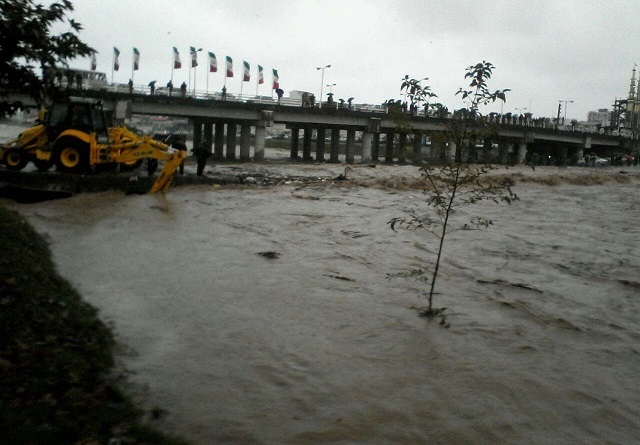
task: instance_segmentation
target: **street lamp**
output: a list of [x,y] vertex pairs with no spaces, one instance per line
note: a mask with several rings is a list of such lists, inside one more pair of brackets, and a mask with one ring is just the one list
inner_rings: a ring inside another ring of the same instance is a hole
[[323,67],[318,67],[315,69],[323,71],[322,72],[321,79],[321,85],[319,102],[319,106],[321,109],[322,98],[323,98],[322,94],[323,92],[324,76],[324,72],[326,68],[330,68],[332,66],[329,64]]
[[559,103],[563,103],[564,101],[564,114],[562,122],[564,126],[565,125],[566,115],[567,105],[568,103],[572,103],[575,101],[571,100],[559,100]]
[[527,108],[516,108],[514,109],[520,113],[518,114],[523,114],[520,112],[525,111],[527,110]]
[[325,85],[329,88],[329,94],[332,93],[332,87],[336,86],[336,83],[332,83],[334,84],[329,84]]

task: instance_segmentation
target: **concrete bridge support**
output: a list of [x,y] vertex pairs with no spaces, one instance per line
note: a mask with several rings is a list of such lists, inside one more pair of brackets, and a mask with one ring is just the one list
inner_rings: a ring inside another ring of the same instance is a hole
[[324,127],[320,127],[317,129],[316,152],[316,162],[324,162],[325,150],[325,144],[326,130]]
[[398,162],[401,163],[405,163],[406,161],[406,150],[407,146],[408,134],[404,132],[403,132],[399,134],[398,155]]
[[423,135],[420,131],[413,134],[412,155],[412,162],[414,165],[418,165],[422,164],[422,143]]
[[340,132],[340,128],[336,127],[333,127],[331,133],[331,139],[330,158],[330,162],[335,163],[339,163],[339,152]]
[[263,161],[265,157],[265,144],[266,128],[264,123],[262,121],[256,125],[255,130],[255,148],[254,161]]
[[491,163],[492,161],[492,155],[493,141],[489,138],[485,138],[483,141],[482,156],[481,161],[485,163]]
[[376,163],[379,159],[380,136],[378,132],[372,134],[371,151],[371,160]]
[[526,140],[523,140],[519,142],[518,147],[517,164],[521,166],[524,162],[526,158],[527,150],[527,144]]
[[371,158],[372,144],[373,134],[368,131],[364,131],[362,135],[362,148],[361,163],[366,163],[371,162],[372,156]]
[[299,134],[300,128],[295,126],[291,128],[291,143],[290,158],[293,160],[297,160],[299,157]]
[[447,163],[456,161],[457,148],[457,145],[455,141],[448,141],[447,145],[446,160]]
[[250,161],[250,152],[251,130],[251,125],[241,124],[240,141],[240,161],[245,162]]
[[236,123],[231,122],[227,124],[227,133],[226,156],[226,160],[236,160],[237,131],[237,127]]
[[303,160],[308,161],[312,160],[311,153],[312,128],[306,126],[303,131]]
[[215,125],[214,153],[214,159],[218,160],[222,160],[224,157],[224,123],[220,122],[216,122]]
[[385,162],[388,163],[392,163],[393,161],[393,151],[394,139],[395,135],[393,131],[389,131],[386,133],[385,154]]
[[355,159],[355,134],[356,130],[353,128],[347,128],[347,135],[346,158],[346,163],[354,163]]

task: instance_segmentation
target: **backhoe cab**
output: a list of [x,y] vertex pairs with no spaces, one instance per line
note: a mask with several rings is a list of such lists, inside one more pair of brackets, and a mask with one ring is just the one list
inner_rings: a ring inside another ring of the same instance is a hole
[[81,99],[53,103],[49,108],[42,123],[24,131],[15,139],[0,147],[0,158],[9,170],[22,170],[29,161],[33,162],[40,171],[45,171],[55,164],[57,171],[69,173],[85,173],[95,170],[96,166],[106,164],[114,164],[123,170],[136,168],[144,159],[161,160],[165,161],[164,167],[150,192],[166,191],[171,183],[176,171],[186,156],[185,152],[171,150],[169,146],[146,136],[139,136],[124,127],[107,128],[104,110],[99,102]]

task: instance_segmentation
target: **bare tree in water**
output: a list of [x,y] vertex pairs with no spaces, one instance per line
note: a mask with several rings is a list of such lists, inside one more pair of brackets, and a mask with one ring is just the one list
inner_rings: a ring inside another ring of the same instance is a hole
[[[491,133],[490,127],[479,111],[479,107],[500,100],[505,101],[507,89],[491,92],[487,84],[494,68],[491,63],[483,61],[466,69],[465,79],[470,79],[468,89],[460,88],[457,93],[469,106],[454,113],[454,118],[445,120],[444,137],[450,142],[455,143],[456,150],[452,159],[447,159],[444,165],[436,166],[422,166],[420,170],[423,181],[426,208],[423,214],[399,217],[390,220],[389,225],[394,231],[399,227],[424,230],[434,236],[438,241],[435,263],[430,272],[422,268],[396,274],[390,274],[388,278],[397,277],[413,277],[429,286],[425,294],[428,298],[428,307],[420,314],[430,318],[441,315],[444,324],[443,308],[433,308],[433,299],[440,270],[440,265],[447,235],[454,230],[470,230],[486,228],[493,224],[491,220],[478,216],[472,217],[468,222],[456,227],[452,227],[453,217],[459,209],[484,201],[510,204],[519,198],[511,189],[511,181],[487,177],[494,167],[488,164],[481,165],[465,163],[465,154],[475,149],[476,141],[482,139]],[[413,103],[427,102],[430,98],[435,97],[428,86],[422,86],[422,80],[410,79],[408,75],[402,81],[401,91],[405,91]],[[433,103],[434,115],[439,116],[443,114],[444,106]],[[425,115],[429,110],[428,104],[425,108]]]

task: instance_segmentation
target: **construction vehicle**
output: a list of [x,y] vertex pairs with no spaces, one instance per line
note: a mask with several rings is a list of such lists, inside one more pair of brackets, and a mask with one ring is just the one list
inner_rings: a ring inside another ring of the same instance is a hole
[[181,150],[173,150],[167,145],[148,136],[140,136],[124,127],[107,128],[105,114],[101,102],[79,98],[71,98],[67,100],[54,102],[47,110],[46,115],[39,117],[39,124],[22,132],[17,138],[0,146],[0,160],[10,170],[22,170],[30,160],[42,172],[55,165],[58,172],[73,173],[95,172],[97,166],[106,165],[113,165],[122,170],[135,168],[145,159],[165,161],[164,167],[151,189],[151,193],[168,190],[177,169],[182,163],[187,154]]

